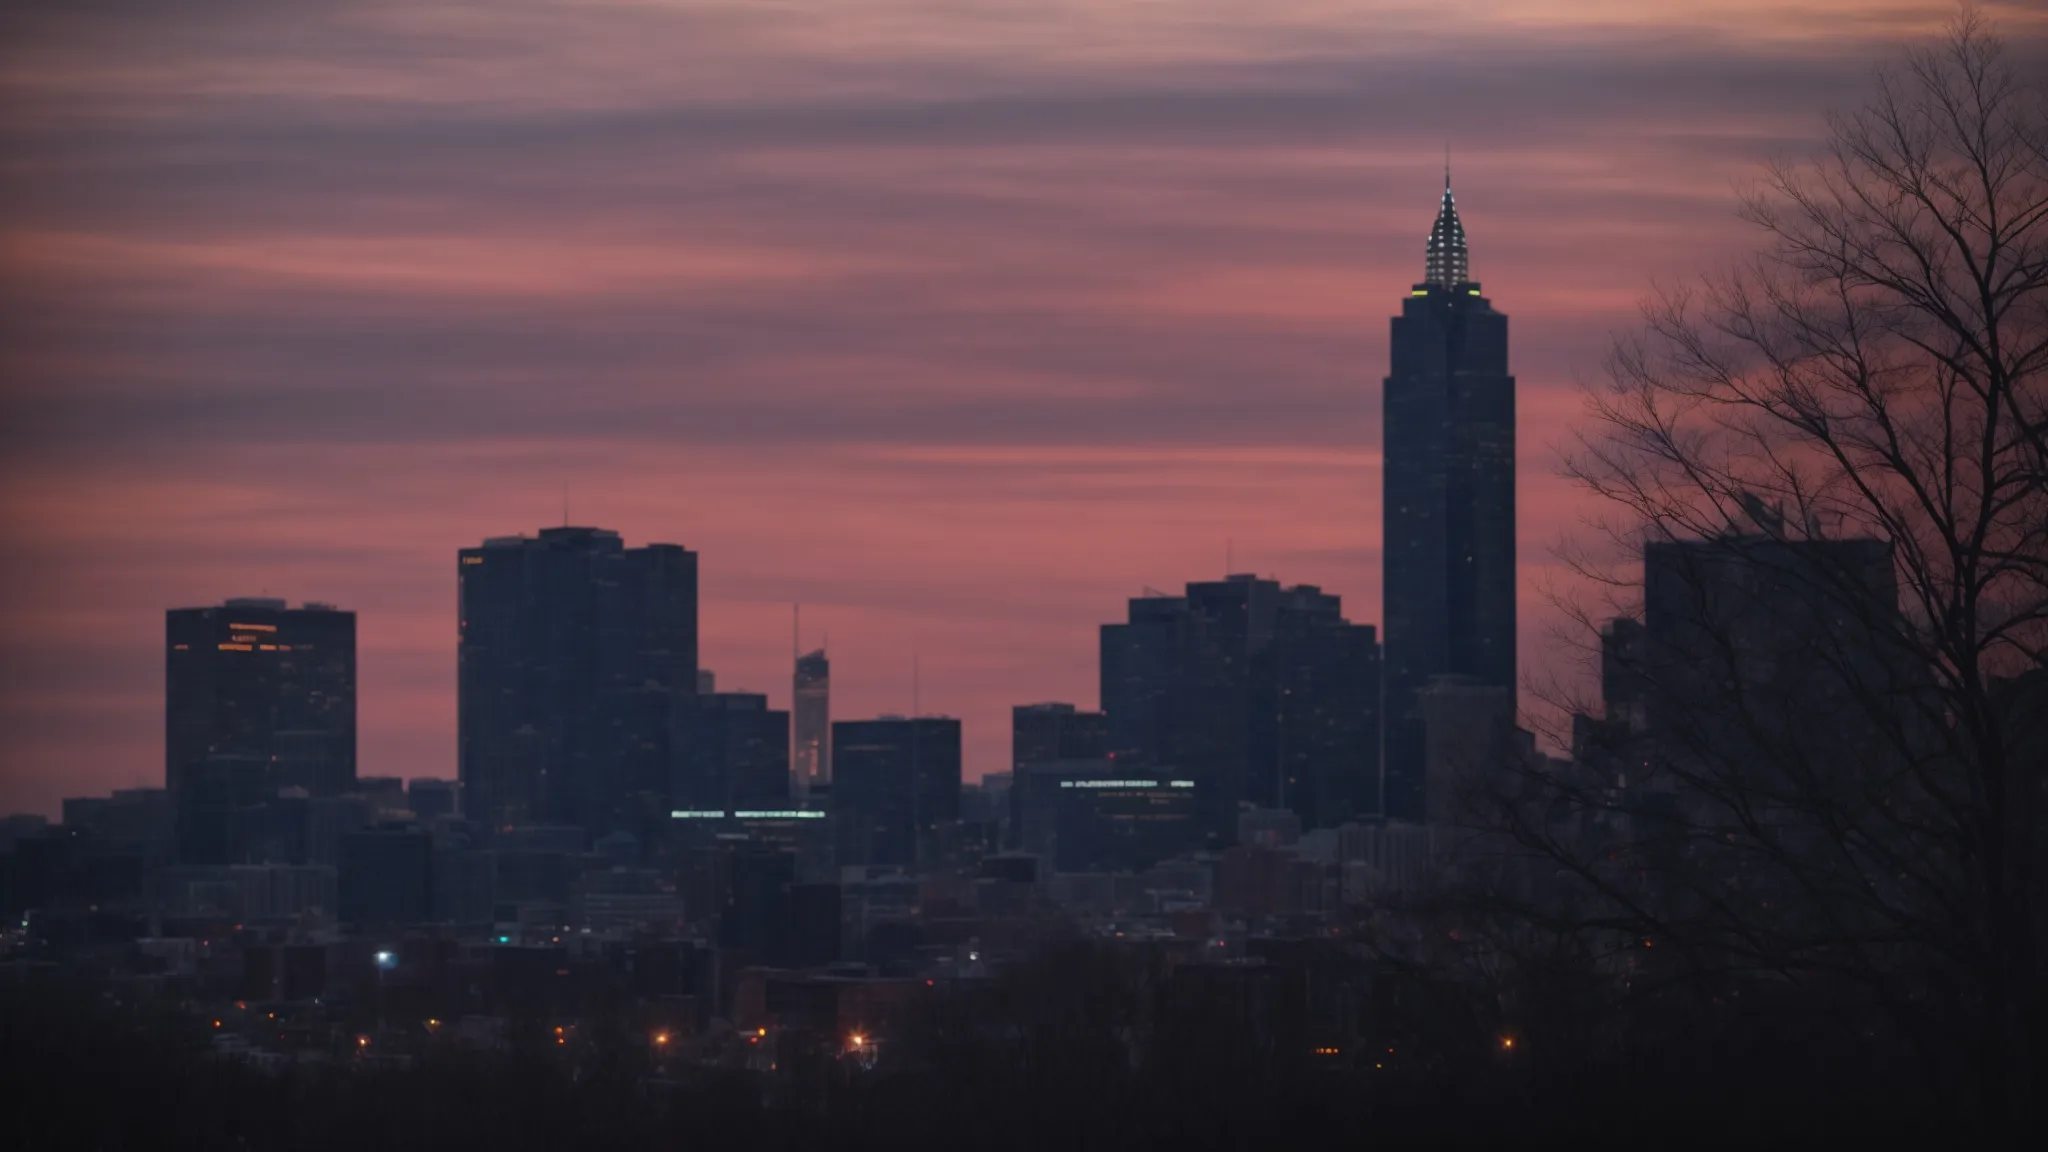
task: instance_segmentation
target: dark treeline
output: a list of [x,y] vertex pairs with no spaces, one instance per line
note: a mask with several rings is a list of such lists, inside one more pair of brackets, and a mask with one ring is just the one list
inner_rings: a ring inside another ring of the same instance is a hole
[[269,1073],[210,1053],[207,1022],[156,1009],[117,1008],[79,987],[4,992],[8,1146],[22,1148],[720,1148],[1061,1149],[1266,1147],[1281,1139],[1318,1145],[1672,1147],[1744,1143],[1819,1143],[1942,1136],[1892,1046],[1845,1030],[1807,994],[1778,1001],[1757,993],[1740,1009],[1702,1016],[1691,993],[1513,1022],[1513,1049],[1500,1047],[1503,986],[1411,980],[1383,1039],[1395,1052],[1320,1068],[1209,1000],[1173,1001],[1140,953],[1077,941],[1049,947],[992,983],[939,996],[872,1071],[828,1060],[806,1078],[706,1069],[679,1074],[666,1091],[650,1091],[643,1047],[604,1044],[571,1060],[551,1048],[536,1023],[501,1054],[446,1051],[399,1070],[348,1063]]

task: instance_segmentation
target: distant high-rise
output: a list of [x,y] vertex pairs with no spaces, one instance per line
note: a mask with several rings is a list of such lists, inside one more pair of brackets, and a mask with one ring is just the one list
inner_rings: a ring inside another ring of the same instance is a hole
[[1109,753],[1109,732],[1106,714],[1080,710],[1070,703],[1051,702],[1013,706],[1012,771],[1019,771],[1027,765],[1046,762],[1103,759]]
[[698,679],[697,554],[672,544],[627,549],[616,532],[579,526],[543,529],[536,537],[501,537],[459,551],[460,611],[458,710],[459,773],[467,816],[489,830],[523,823],[583,826],[594,837],[616,830],[645,829],[649,815],[666,809],[676,708],[692,708]]
[[176,792],[183,777],[213,756],[263,765],[257,786],[272,794],[282,787],[300,787],[317,796],[348,792],[356,777],[356,675],[355,614],[314,602],[292,609],[282,599],[231,599],[219,607],[173,609],[166,614],[166,787]]
[[1650,541],[1644,549],[1644,619],[1629,681],[1608,684],[1610,712],[1639,709],[1645,727],[1668,754],[1736,761],[1759,756],[1755,744],[1767,744],[1773,757],[1816,746],[1813,753],[1846,756],[1851,747],[1874,740],[1872,701],[1896,701],[1874,712],[1896,711],[1904,725],[1925,674],[1886,638],[1899,635],[1898,586],[1891,543],[1877,539],[1787,538],[1766,515],[1770,528],[1755,534],[1732,533],[1708,539]]
[[457,816],[460,807],[458,798],[459,786],[455,781],[429,778],[416,778],[408,782],[406,790],[408,808],[420,822],[427,823],[439,818]]
[[958,821],[962,775],[961,721],[942,717],[885,717],[872,720],[835,722],[832,726],[834,778],[832,794],[840,842],[839,863],[903,866],[926,864],[940,829]]
[[797,793],[806,795],[814,784],[829,784],[832,777],[830,711],[830,665],[825,650],[819,649],[795,658],[792,705],[792,749],[790,761]]
[[[1108,720],[1104,713],[1078,710],[1072,703],[1051,702],[1013,706],[1012,743],[1012,784],[1028,783],[1040,767],[1058,765],[1061,771],[1072,772],[1081,763],[1099,761],[1106,764],[1110,748]],[[1008,821],[1004,842],[1011,848],[1022,847],[1029,799],[1034,793],[1031,787],[1012,787],[1006,801]]]
[[676,808],[701,811],[716,810],[786,808],[791,795],[790,752],[790,712],[770,709],[765,694],[729,692],[696,697],[696,708],[677,712],[684,725],[672,742],[675,756],[670,800]]
[[1344,620],[1339,599],[1312,586],[1289,587],[1243,574],[1219,582],[1189,584],[1183,597],[1148,596],[1130,600],[1128,622],[1102,626],[1101,697],[1108,724],[1108,746],[1119,767],[1138,767],[1196,781],[1203,828],[1219,844],[1234,837],[1239,804],[1292,809],[1312,826],[1331,826],[1378,809],[1379,653],[1374,628]]
[[1425,280],[1415,285],[1392,325],[1392,361],[1383,396],[1383,575],[1385,662],[1384,804],[1387,816],[1412,820],[1422,818],[1427,747],[1417,696],[1433,677],[1450,674],[1507,690],[1512,712],[1516,677],[1515,427],[1514,379],[1508,372],[1508,317],[1494,310],[1470,275],[1465,238],[1447,175],[1439,213],[1426,245]]

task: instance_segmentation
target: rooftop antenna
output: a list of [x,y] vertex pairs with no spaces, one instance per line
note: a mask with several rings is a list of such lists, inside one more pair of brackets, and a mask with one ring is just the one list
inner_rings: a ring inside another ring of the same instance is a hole
[[1226,577],[1234,571],[1234,540],[1226,538],[1226,564],[1225,573]]
[[793,603],[793,622],[792,653],[793,659],[801,657],[801,646],[800,603]]
[[568,527],[570,523],[569,486],[565,481],[562,487],[562,503],[563,527]]
[[914,722],[921,714],[921,694],[919,656],[913,654],[913,704],[911,718]]
[[1450,146],[1447,140],[1444,147],[1444,170],[1445,188],[1448,192],[1451,186],[1450,165]]

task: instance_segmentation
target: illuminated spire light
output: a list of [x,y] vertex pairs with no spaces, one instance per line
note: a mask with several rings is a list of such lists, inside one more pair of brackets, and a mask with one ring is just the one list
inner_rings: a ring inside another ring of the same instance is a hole
[[1445,185],[1438,215],[1429,236],[1426,251],[1425,282],[1450,287],[1470,282],[1466,237],[1455,206],[1447,162],[1445,173]]

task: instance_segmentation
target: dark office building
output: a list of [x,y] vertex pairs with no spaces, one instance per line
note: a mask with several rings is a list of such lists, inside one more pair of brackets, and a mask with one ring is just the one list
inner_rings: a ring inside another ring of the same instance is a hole
[[1601,661],[1602,695],[1607,721],[1617,733],[1640,732],[1647,726],[1645,661],[1647,654],[1647,640],[1642,622],[1626,617],[1609,620],[1601,629]]
[[277,798],[273,762],[256,756],[211,754],[179,767],[171,779],[176,859],[190,865],[227,865],[266,862],[271,855],[267,839]]
[[403,827],[373,829],[345,834],[341,839],[338,893],[341,922],[361,928],[388,927],[428,922],[434,911],[433,865],[435,852],[432,837],[422,829]]
[[460,551],[459,770],[467,816],[489,830],[530,823],[572,824],[599,835],[616,830],[644,831],[647,816],[667,804],[675,708],[685,706],[697,683],[697,556],[668,543],[628,550],[616,532],[591,528],[543,528],[536,537],[502,537]]
[[961,725],[957,719],[938,717],[885,717],[873,720],[836,722],[832,725],[834,777],[832,793],[840,844],[839,863],[913,867],[928,862],[939,830],[958,820],[962,777]]
[[166,786],[175,792],[181,772],[211,756],[245,757],[269,764],[268,788],[300,787],[317,796],[346,793],[356,779],[356,615],[314,602],[291,609],[282,599],[231,599],[220,607],[173,609],[166,613]]
[[1373,628],[1344,620],[1339,599],[1312,586],[1285,588],[1275,582],[1237,574],[1222,581],[1189,584],[1183,597],[1151,596],[1130,600],[1128,622],[1102,627],[1101,692],[1109,729],[1109,746],[1119,773],[1143,771],[1195,780],[1204,831],[1219,845],[1233,837],[1239,804],[1294,809],[1312,827],[1332,826],[1377,810],[1379,653]]
[[459,811],[458,793],[459,785],[453,781],[429,778],[417,778],[408,782],[406,790],[408,809],[424,824],[439,818],[456,816]]
[[359,778],[354,792],[365,799],[373,816],[377,818],[396,818],[408,811],[408,798],[406,782],[401,777],[380,776]]
[[1422,808],[1425,737],[1415,698],[1434,676],[1456,674],[1515,693],[1516,678],[1515,400],[1508,364],[1508,318],[1494,309],[1469,274],[1466,243],[1447,177],[1439,214],[1426,246],[1425,282],[1416,284],[1392,325],[1392,361],[1383,396],[1383,580],[1385,644],[1385,806],[1388,817],[1419,820]]
[[1764,752],[1822,759],[1846,756],[1856,742],[1876,739],[1874,716],[1896,713],[1902,720],[1916,713],[1908,698],[1925,676],[1909,653],[1888,648],[1886,637],[1899,635],[1897,579],[1890,544],[1876,539],[1785,539],[1771,512],[1757,508],[1768,527],[1758,535],[1733,534],[1702,540],[1649,542],[1644,551],[1644,617],[1636,672],[1604,687],[1624,701],[1641,701],[1650,735],[1668,756],[1754,757]]
[[1275,750],[1278,777],[1273,795],[1275,805],[1299,813],[1306,829],[1331,828],[1380,810],[1379,777],[1381,654],[1375,628],[1343,619],[1340,598],[1310,585],[1285,590],[1275,616],[1273,673],[1276,687]]
[[[1052,702],[1013,706],[1012,780],[1021,783],[1034,765],[1061,764],[1096,761],[1107,763],[1110,749],[1108,718],[1103,712],[1081,712],[1071,703]],[[1022,845],[1024,791],[1013,787],[1006,798],[1007,820],[1004,844],[1013,849]]]
[[767,808],[740,808],[678,809],[672,812],[671,840],[683,853],[751,844],[795,854],[798,881],[827,881],[837,879],[835,822],[827,812],[806,802],[784,804]]
[[791,764],[796,794],[805,795],[816,784],[829,784],[831,779],[830,682],[830,665],[824,649],[797,656],[793,679],[793,720]]
[[771,963],[785,951],[785,942],[790,919],[789,890],[796,882],[796,860],[793,853],[748,844],[733,850],[727,860],[729,891],[719,919],[719,946],[742,954],[755,963]]
[[1013,710],[1013,769],[1029,764],[1053,761],[1073,761],[1105,758],[1109,752],[1109,730],[1105,713],[1079,711],[1069,703],[1041,703],[1015,706]]
[[1203,847],[1204,838],[1194,780],[1129,773],[1100,761],[1045,761],[1021,767],[1015,789],[1020,849],[1045,861],[1060,872],[1140,872],[1167,858]]
[[674,808],[702,810],[788,807],[790,798],[790,713],[769,708],[766,695],[750,693],[715,693],[696,698],[694,709],[677,711],[679,729],[674,740],[674,771],[670,796]]

